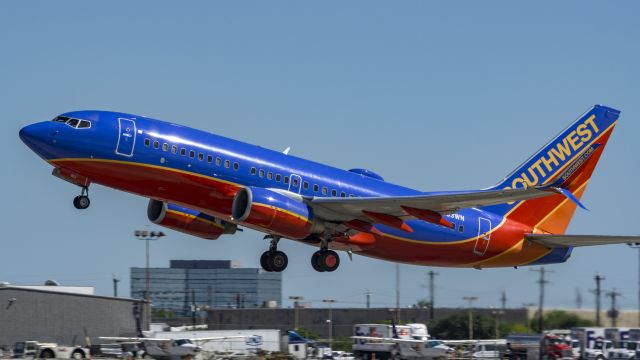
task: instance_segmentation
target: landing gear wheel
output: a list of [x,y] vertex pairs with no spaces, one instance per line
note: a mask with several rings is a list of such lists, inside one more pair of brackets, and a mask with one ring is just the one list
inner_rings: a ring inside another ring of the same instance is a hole
[[340,261],[339,255],[335,251],[331,250],[326,250],[321,253],[318,259],[318,263],[323,267],[324,271],[331,272],[335,271],[339,267]]
[[268,272],[272,272],[271,268],[269,267],[267,259],[268,259],[269,255],[269,251],[266,251],[261,255],[260,260],[260,264],[263,269]]
[[320,263],[318,262],[319,256],[320,258],[321,251],[318,251],[314,252],[311,258],[311,264],[314,270],[318,272],[323,272],[325,271],[322,267]]
[[80,210],[87,209],[90,205],[90,200],[88,196],[84,195],[79,195],[81,196],[76,196],[73,201],[73,203],[76,209],[82,209]]
[[339,255],[335,251],[331,250],[321,250],[314,252],[311,261],[312,266],[316,271],[321,272],[330,272],[334,271],[339,267],[340,261]]
[[277,272],[281,272],[287,268],[288,262],[288,257],[284,252],[280,251],[269,252],[266,261],[268,266],[272,271]]

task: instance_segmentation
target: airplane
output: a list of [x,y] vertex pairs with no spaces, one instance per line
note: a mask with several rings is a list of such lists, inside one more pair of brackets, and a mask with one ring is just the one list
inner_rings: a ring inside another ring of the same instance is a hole
[[210,341],[223,341],[244,338],[246,336],[220,336],[213,337],[186,339],[153,338],[145,337],[100,337],[100,339],[114,341],[121,343],[136,344],[144,343],[144,354],[143,358],[150,358],[161,360],[178,360],[188,358],[195,358],[198,353],[202,351],[202,347],[197,344],[198,342],[203,343]]
[[75,208],[86,209],[90,204],[88,193],[90,184],[94,183],[150,198],[146,214],[152,223],[213,241],[224,234],[233,234],[242,226],[264,233],[270,247],[259,258],[264,271],[281,272],[288,266],[288,256],[277,247],[281,239],[290,239],[320,248],[311,255],[311,266],[318,272],[333,272],[339,267],[340,257],[336,251],[346,251],[351,260],[353,253],[394,262],[432,266],[471,268],[513,267],[566,262],[576,246],[640,242],[639,236],[564,235],[565,231],[577,207],[585,208],[579,201],[619,118],[620,111],[596,104],[497,184],[481,190],[425,192],[390,183],[371,170],[359,168],[344,170],[300,158],[285,152],[275,151],[195,129],[138,115],[107,111],[72,111],[22,128],[18,134],[24,143],[54,168],[52,174],[82,188],[73,201]]

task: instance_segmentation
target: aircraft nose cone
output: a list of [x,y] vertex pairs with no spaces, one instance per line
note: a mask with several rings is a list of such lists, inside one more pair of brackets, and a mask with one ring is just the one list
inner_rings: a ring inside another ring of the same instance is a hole
[[42,123],[37,123],[26,126],[21,129],[19,133],[19,136],[22,141],[33,150],[37,152],[47,143],[50,136],[49,131],[49,125],[46,121]]

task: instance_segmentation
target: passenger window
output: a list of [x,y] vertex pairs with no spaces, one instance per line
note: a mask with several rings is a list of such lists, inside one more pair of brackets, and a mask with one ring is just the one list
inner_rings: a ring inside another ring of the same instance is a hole
[[273,178],[273,174],[270,170],[267,174],[267,179],[272,180]]
[[255,175],[257,170],[255,167],[252,167],[250,171],[251,175]]
[[154,145],[152,146],[156,149],[159,149],[159,141],[154,141]]
[[332,196],[335,197],[337,196],[337,192],[334,188],[332,191]]
[[144,139],[144,145],[148,147],[150,144],[150,139],[146,138],[148,139]]
[[207,156],[207,161],[208,163],[212,163],[213,159],[214,158],[210,155]]
[[234,162],[233,167],[233,168],[236,172],[239,168],[239,164],[238,162]]
[[189,157],[193,159],[194,157],[195,159],[195,152],[194,150],[190,150],[189,153]]
[[459,225],[458,229],[460,233],[464,232],[464,227],[463,225]]
[[222,162],[221,158],[220,157],[216,157],[215,165],[216,164],[218,166],[220,166]]
[[201,161],[204,160],[204,155],[203,153],[199,153],[198,155],[198,159]]
[[318,192],[319,190],[319,185],[315,184],[314,183],[313,190],[314,192]]
[[182,156],[186,156],[186,150],[185,148],[181,148],[181,154]]
[[265,176],[265,171],[262,169],[260,169],[259,172],[259,177],[262,178]]
[[281,180],[281,176],[280,174],[276,174],[276,178],[275,176],[276,182],[280,182]]
[[298,187],[299,186],[299,182],[298,178],[293,178],[292,180],[292,184],[294,187]]
[[450,228],[454,230],[455,230],[456,226],[456,224],[452,222],[451,221],[451,225]]
[[327,195],[328,194],[328,190],[327,187],[322,187],[322,193],[323,195]]
[[230,166],[230,162],[229,160],[225,160],[224,165],[225,168],[229,168]]
[[177,154],[177,147],[176,145],[172,145],[171,151],[173,154]]
[[303,182],[303,187],[305,190],[309,188],[309,183],[306,181]]
[[290,177],[286,176],[284,178],[284,184],[289,184],[289,178]]
[[345,196],[346,198],[346,193],[345,192],[341,192],[340,196],[344,198]]
[[162,150],[164,151],[168,151],[169,147],[169,145],[167,143],[163,143]]

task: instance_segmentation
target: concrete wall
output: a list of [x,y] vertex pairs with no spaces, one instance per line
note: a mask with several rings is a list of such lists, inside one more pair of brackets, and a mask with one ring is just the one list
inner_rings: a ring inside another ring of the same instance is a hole
[[[221,309],[208,311],[207,316],[204,320],[211,330],[250,329],[274,329],[289,330],[294,329],[295,309]],[[334,308],[332,311],[333,337],[351,336],[354,323],[379,323],[383,321],[389,321],[391,316],[388,308],[367,309],[363,308]],[[328,328],[329,308],[299,308],[298,313],[299,318],[298,323],[300,328],[310,329],[320,334],[321,338],[328,338],[329,326]],[[400,321],[407,323],[426,323],[429,319],[429,309],[400,309]],[[527,318],[527,309],[507,309],[502,317],[504,321],[525,323]],[[441,308],[434,311],[434,319],[439,319],[460,313],[467,314],[468,309],[454,308]],[[191,319],[187,318],[162,320],[174,326],[187,324],[191,324]],[[474,309],[474,314],[491,317],[492,309]],[[198,319],[198,324],[203,320]]]
[[[32,340],[44,342],[55,342],[66,345],[85,345],[85,332],[94,342],[100,336],[135,336],[136,330],[136,323],[134,315],[135,300],[84,295],[59,293],[26,289],[8,288],[0,288],[0,347],[11,346],[17,341]],[[141,312],[144,320],[145,310]]]

